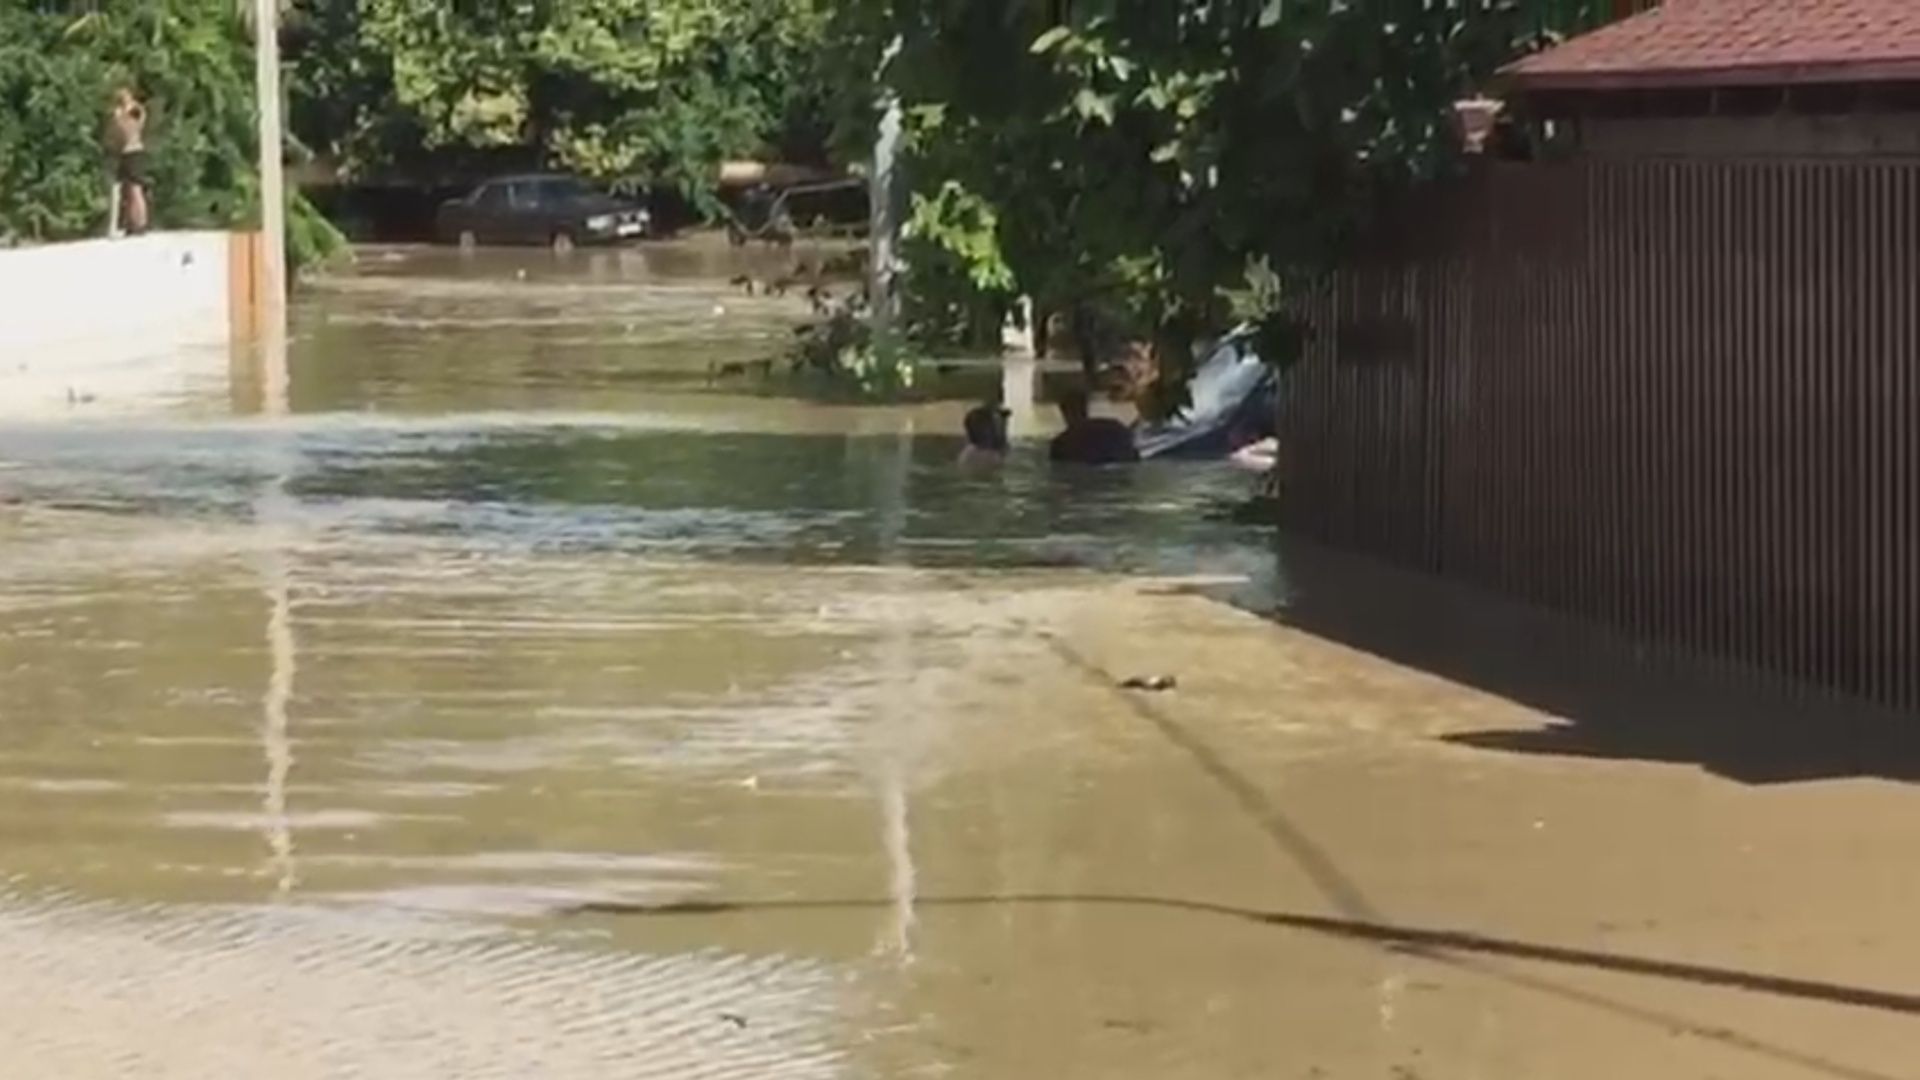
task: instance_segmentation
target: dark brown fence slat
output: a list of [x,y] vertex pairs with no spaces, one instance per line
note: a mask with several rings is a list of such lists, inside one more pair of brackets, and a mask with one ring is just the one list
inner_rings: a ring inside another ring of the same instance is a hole
[[1915,545],[1919,523],[1914,518],[1916,474],[1914,417],[1920,398],[1916,397],[1913,373],[1920,346],[1920,317],[1916,317],[1915,303],[1920,301],[1920,275],[1906,253],[1920,248],[1915,200],[1920,198],[1920,177],[1910,170],[1895,169],[1892,184],[1892,226],[1888,236],[1890,268],[1886,288],[1894,295],[1910,298],[1908,303],[1893,305],[1893,343],[1887,361],[1889,385],[1887,399],[1888,456],[1884,495],[1889,506],[1884,521],[1890,571],[1883,602],[1888,605],[1892,626],[1882,662],[1893,678],[1888,700],[1915,701],[1917,688],[1915,664],[1901,662],[1920,650],[1916,626],[1920,621],[1920,602],[1916,602]]

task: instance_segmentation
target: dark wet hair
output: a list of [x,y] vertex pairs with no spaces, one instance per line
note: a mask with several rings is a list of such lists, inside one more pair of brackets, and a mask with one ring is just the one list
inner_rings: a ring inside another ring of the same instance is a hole
[[1007,447],[1003,418],[1006,412],[995,405],[979,405],[966,414],[963,422],[967,440],[970,445],[984,449],[1003,450]]

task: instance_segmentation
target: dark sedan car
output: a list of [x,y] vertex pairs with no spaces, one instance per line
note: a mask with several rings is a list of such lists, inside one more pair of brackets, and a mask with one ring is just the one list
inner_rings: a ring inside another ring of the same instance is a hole
[[441,241],[468,247],[479,244],[548,244],[558,251],[569,250],[576,245],[613,243],[647,236],[651,224],[649,212],[638,204],[608,195],[574,176],[542,174],[502,177],[483,183],[467,196],[444,203],[437,213],[436,234]]

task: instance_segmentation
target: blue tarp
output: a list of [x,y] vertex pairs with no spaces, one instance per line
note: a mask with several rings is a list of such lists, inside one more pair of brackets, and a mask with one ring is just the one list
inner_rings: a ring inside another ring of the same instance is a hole
[[1135,441],[1141,457],[1188,456],[1224,457],[1248,443],[1271,434],[1277,405],[1277,381],[1271,368],[1253,351],[1251,332],[1242,328],[1222,339],[1198,368],[1189,386],[1190,405],[1175,417],[1157,424],[1143,424],[1135,429]]

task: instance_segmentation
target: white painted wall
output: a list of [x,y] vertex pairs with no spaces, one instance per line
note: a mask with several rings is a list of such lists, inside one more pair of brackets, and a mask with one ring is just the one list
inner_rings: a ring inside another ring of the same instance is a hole
[[71,243],[0,251],[0,417],[36,416],[84,405],[101,405],[104,411],[166,393],[182,380],[200,381],[209,373],[198,370],[214,362],[224,367],[229,333],[229,236],[223,232],[189,232]]

